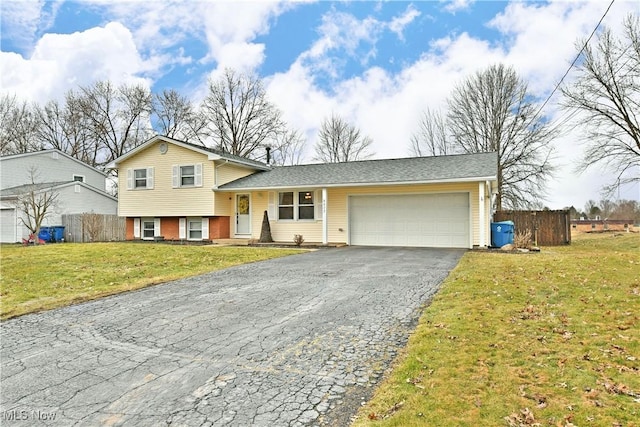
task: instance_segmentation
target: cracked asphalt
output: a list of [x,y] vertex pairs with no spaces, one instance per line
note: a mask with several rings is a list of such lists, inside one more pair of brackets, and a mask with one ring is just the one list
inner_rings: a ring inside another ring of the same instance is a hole
[[14,319],[1,323],[0,424],[5,425],[265,426],[348,425],[362,401],[366,400],[415,326],[420,312],[465,251],[442,249],[349,247],[323,250],[240,266],[60,309]]

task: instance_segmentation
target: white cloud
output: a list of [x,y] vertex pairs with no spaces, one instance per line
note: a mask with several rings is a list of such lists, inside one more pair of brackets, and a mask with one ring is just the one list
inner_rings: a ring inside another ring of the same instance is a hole
[[402,15],[393,18],[389,24],[388,27],[391,32],[395,33],[400,40],[404,41],[404,36],[403,32],[407,25],[413,22],[416,18],[420,16],[420,12],[412,5],[409,5],[406,10]]
[[141,58],[136,48],[131,34],[128,29],[118,23],[110,23],[103,27],[93,28],[86,31],[66,35],[60,34],[47,34],[38,41],[30,58],[26,59],[15,53],[1,52],[0,72],[3,90],[18,93],[23,98],[44,103],[51,99],[61,99],[66,91],[79,85],[87,85],[98,80],[109,80],[116,84],[123,83],[142,83],[149,86],[149,82],[138,76],[149,70],[150,65]]
[[444,10],[450,13],[454,14],[459,11],[468,10],[475,1],[476,0],[440,0],[446,3]]

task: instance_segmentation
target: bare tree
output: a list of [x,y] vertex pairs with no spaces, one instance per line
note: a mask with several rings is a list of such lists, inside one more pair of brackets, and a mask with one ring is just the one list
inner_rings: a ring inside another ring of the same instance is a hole
[[156,127],[159,134],[173,138],[188,141],[194,140],[204,145],[204,140],[207,133],[207,121],[205,116],[199,112],[195,110],[192,104],[187,97],[183,96],[173,89],[168,89],[159,94],[154,94],[152,98],[152,111],[156,120]]
[[35,237],[35,242],[38,243],[38,237],[42,223],[46,217],[50,215],[57,204],[58,196],[58,192],[48,184],[39,182],[39,173],[35,167],[28,168],[29,183],[24,191],[17,196],[17,207],[21,213],[20,220],[25,226]]
[[316,154],[315,159],[326,163],[332,163],[362,160],[369,158],[374,154],[370,150],[373,141],[370,137],[362,135],[359,129],[349,123],[345,119],[335,114],[333,114],[324,120],[320,129],[318,142],[316,143],[315,150]]
[[57,149],[92,166],[96,166],[99,160],[98,156],[101,148],[91,132],[91,124],[88,118],[82,112],[81,108],[74,104],[74,94],[68,91],[66,104],[61,105],[56,101],[49,101],[44,107],[36,109],[40,122],[38,134],[38,139],[48,147]]
[[102,81],[86,87],[81,87],[78,93],[69,93],[67,97],[67,103],[73,111],[83,115],[90,127],[91,135],[101,152],[98,164],[105,164],[144,142],[150,135],[151,94],[148,89],[140,85],[128,85],[124,84],[116,88],[108,81]]
[[[640,175],[633,173],[626,175],[633,167],[640,167],[640,18],[636,15],[629,15],[624,22],[624,30],[621,37],[616,37],[609,28],[599,34],[596,46],[586,46],[582,52],[582,60],[577,67],[579,75],[573,84],[561,90],[564,96],[562,104],[565,108],[580,113],[580,122],[585,124],[584,140],[587,148],[580,169],[584,170],[596,164],[605,165],[618,174],[615,184],[607,189],[612,190],[618,185],[640,180]],[[582,47],[586,42],[581,41],[577,44]]]
[[597,202],[595,200],[589,199],[585,204],[584,210],[588,217],[589,218],[594,220],[595,216],[600,215],[601,211],[601,209],[597,206]]
[[272,164],[280,166],[291,165],[297,165],[302,163],[306,141],[302,134],[296,130],[289,130],[280,135],[280,136],[276,141],[276,146],[272,148],[271,152],[272,158]]
[[30,105],[25,101],[19,101],[15,95],[4,94],[0,99],[0,155],[9,155],[36,151],[42,148],[38,142],[36,137],[39,127],[39,121],[35,111],[36,109],[35,105]]
[[254,75],[241,74],[231,69],[226,69],[222,77],[217,80],[209,82],[209,92],[203,103],[202,108],[209,121],[212,135],[216,140],[217,148],[235,155],[253,158],[261,154],[255,151],[261,146],[273,145],[274,140],[286,129],[281,118],[281,112],[275,105],[268,101],[262,81]]
[[411,146],[410,150],[413,155],[418,156],[435,156],[452,154],[454,149],[448,129],[446,118],[441,112],[427,109],[423,113],[419,122],[419,129],[411,136],[410,140]]
[[82,226],[84,233],[90,242],[95,242],[100,241],[101,237],[104,232],[104,222],[103,215],[97,214],[92,212],[90,213],[82,213],[81,218]]
[[535,107],[531,102],[526,83],[520,79],[512,68],[499,64],[478,72],[473,76],[456,86],[448,101],[447,123],[457,150],[465,153],[498,152],[498,193],[496,203],[496,209],[525,207],[531,206],[543,198],[546,181],[553,173],[551,142],[555,134],[551,127],[543,118],[536,115]]

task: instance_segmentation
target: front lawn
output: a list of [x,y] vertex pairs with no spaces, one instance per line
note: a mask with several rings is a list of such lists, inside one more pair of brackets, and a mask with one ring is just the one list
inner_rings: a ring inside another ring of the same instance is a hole
[[626,233],[615,237],[611,234],[577,236],[570,246],[544,248],[540,254],[512,254],[476,251],[467,253],[424,313],[404,352],[399,356],[391,373],[385,379],[370,402],[362,408],[354,425],[399,426],[640,426],[640,236]]
[[24,314],[72,304],[168,281],[213,271],[236,265],[298,253],[301,250],[290,249],[221,247],[217,246],[185,246],[145,243],[103,243],[81,244],[67,243],[25,247],[16,245],[5,245],[1,246],[0,271],[0,318],[5,319]]

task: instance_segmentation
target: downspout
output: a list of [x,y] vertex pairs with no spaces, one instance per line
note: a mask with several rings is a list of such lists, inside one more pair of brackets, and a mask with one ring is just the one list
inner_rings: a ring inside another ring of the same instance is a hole
[[230,160],[226,159],[225,162],[219,165],[215,166],[214,181],[214,189],[216,189],[219,187],[218,182],[218,168],[219,168],[228,164]]
[[328,244],[328,234],[327,211],[327,188],[322,188],[322,237],[324,245]]

